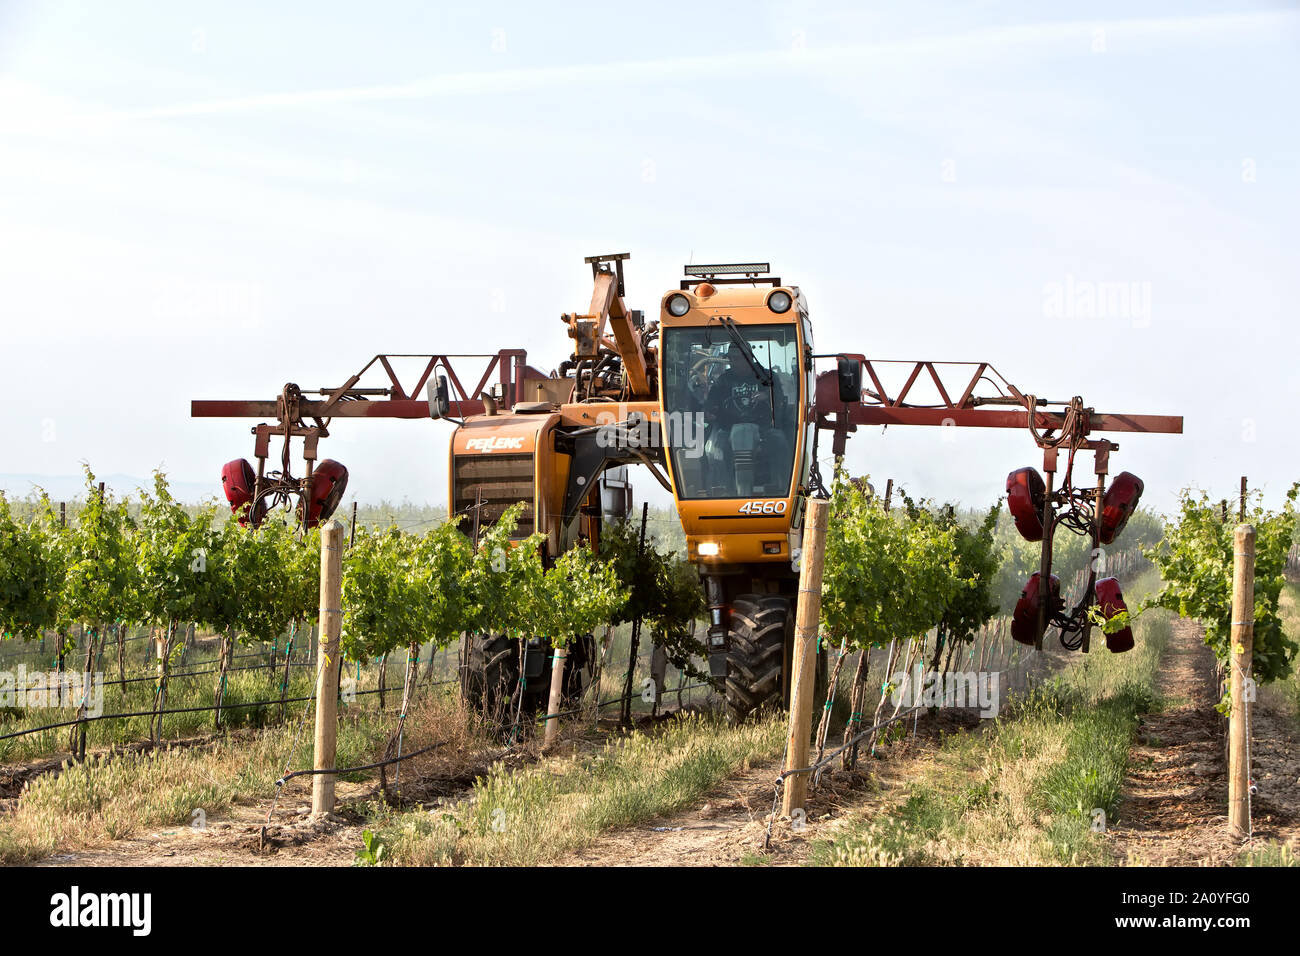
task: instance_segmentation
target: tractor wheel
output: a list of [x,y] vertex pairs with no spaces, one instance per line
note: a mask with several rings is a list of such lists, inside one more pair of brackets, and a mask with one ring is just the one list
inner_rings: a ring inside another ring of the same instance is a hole
[[[588,679],[590,663],[597,658],[597,650],[594,635],[583,635],[571,642],[568,648],[563,681],[563,693],[566,708],[575,704],[580,700]],[[549,673],[547,679],[549,683]]]
[[[497,635],[478,635],[473,639],[466,670],[462,695],[472,710],[486,715],[490,721],[506,728],[513,723],[515,716],[509,705],[519,682],[520,641]],[[580,699],[584,686],[584,665],[595,656],[595,643],[593,637],[585,636],[571,643],[565,670],[563,690],[566,706]],[[549,698],[550,671],[545,669],[540,677],[529,680],[524,689],[522,711],[524,715],[545,714]],[[551,652],[548,645],[544,645],[541,652],[549,659]]]
[[780,706],[782,695],[782,670],[786,646],[793,626],[793,615],[789,599],[781,596],[748,594],[737,597],[732,603],[726,681],[726,709],[728,721],[736,725],[757,710],[770,703]]
[[472,710],[485,714],[490,721],[497,722],[509,719],[508,706],[519,679],[519,642],[500,635],[480,635],[473,636],[463,684],[463,698]]

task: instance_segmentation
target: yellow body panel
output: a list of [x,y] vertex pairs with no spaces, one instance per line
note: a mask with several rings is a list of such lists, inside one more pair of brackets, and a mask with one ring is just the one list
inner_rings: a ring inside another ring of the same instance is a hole
[[558,412],[567,426],[588,427],[626,421],[629,415],[634,412],[639,413],[652,422],[659,422],[661,417],[661,405],[658,401],[576,403],[559,406]]
[[563,420],[558,413],[523,414],[503,413],[470,417],[452,435],[449,501],[456,502],[456,462],[458,458],[500,455],[531,455],[533,488],[531,503],[535,528],[548,532],[547,551],[553,557],[560,553],[559,527],[568,475],[569,457],[554,453],[553,430]]

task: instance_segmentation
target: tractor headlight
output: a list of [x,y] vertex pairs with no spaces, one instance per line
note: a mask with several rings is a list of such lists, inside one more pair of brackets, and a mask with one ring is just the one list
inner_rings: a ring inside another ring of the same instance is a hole
[[668,312],[675,317],[682,317],[690,310],[690,303],[686,296],[679,293],[673,295],[668,298],[666,305]]
[[699,543],[698,548],[699,555],[704,556],[717,556],[720,552],[720,547],[718,542],[714,541],[704,541]]
[[783,290],[777,290],[770,294],[767,300],[767,304],[770,310],[778,314],[786,313],[790,308],[792,304],[792,298],[790,294]]

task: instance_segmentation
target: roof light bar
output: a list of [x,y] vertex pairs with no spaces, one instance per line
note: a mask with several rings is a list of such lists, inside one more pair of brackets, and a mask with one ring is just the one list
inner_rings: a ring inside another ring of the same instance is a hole
[[684,267],[684,275],[705,278],[710,278],[721,275],[758,275],[770,272],[770,263],[734,263],[726,264],[688,265]]

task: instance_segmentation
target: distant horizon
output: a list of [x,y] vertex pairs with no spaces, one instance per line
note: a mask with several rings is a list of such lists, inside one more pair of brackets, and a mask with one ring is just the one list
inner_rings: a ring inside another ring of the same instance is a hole
[[[83,476],[24,475],[0,473],[0,490],[11,502],[24,501],[38,497],[35,487],[45,490],[51,501],[72,503],[84,500],[85,485]],[[449,510],[446,501],[417,500],[407,497],[397,500],[386,498],[373,499],[354,497],[349,489],[335,516],[342,516],[355,500],[359,508],[375,510],[386,508],[445,513]],[[198,482],[175,482],[167,475],[169,489],[176,500],[184,505],[197,506],[214,502],[223,507],[227,506],[217,478],[215,491],[206,490],[206,485]],[[117,498],[138,499],[138,489],[152,489],[152,480],[130,475],[96,475],[96,480],[104,482],[111,495]],[[937,500],[926,494],[912,494],[912,489],[896,484],[894,493],[905,492],[916,500],[930,500],[937,506],[952,505],[962,511],[973,513],[984,511],[999,502],[1005,510],[1005,494],[1000,494],[982,503]],[[652,511],[671,513],[675,509],[671,500],[657,502],[634,495],[635,507],[627,520],[636,521],[642,500],[649,500]],[[1143,501],[1141,509],[1165,519],[1174,518],[1174,512],[1155,509]],[[1238,498],[1235,487],[1229,495],[1209,495],[1212,501],[1226,499],[1234,509]],[[28,483],[35,486],[31,491],[16,491],[16,483]],[[1278,507],[1281,503],[1265,495],[1266,506]],[[883,483],[872,482],[876,492],[884,494]],[[1199,492],[1199,488],[1187,487],[1188,492]]]

